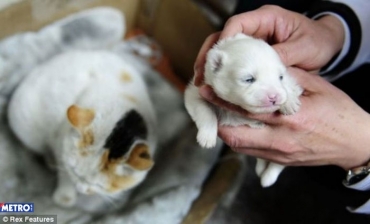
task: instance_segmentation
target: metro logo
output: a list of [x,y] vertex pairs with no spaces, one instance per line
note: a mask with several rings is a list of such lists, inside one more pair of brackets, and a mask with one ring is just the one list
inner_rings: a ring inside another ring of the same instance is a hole
[[0,203],[0,212],[34,212],[34,203],[10,203],[4,202],[6,203]]

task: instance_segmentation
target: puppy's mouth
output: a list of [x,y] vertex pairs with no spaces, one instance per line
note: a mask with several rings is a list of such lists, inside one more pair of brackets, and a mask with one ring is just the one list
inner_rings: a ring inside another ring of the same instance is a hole
[[274,105],[270,105],[266,106],[268,105],[260,106],[251,106],[248,110],[253,113],[271,113],[276,111],[280,109],[280,105],[276,105],[276,104]]

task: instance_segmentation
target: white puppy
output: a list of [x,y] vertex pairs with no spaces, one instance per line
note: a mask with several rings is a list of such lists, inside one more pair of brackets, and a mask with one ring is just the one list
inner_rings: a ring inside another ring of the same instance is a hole
[[[288,73],[276,52],[264,41],[242,34],[238,34],[233,37],[228,38],[220,41],[208,52],[205,67],[205,83],[213,87],[213,89],[220,98],[239,106],[252,113],[271,113],[278,110],[285,115],[293,114],[298,111],[300,104],[299,97],[303,90]],[[234,112],[224,110],[216,107],[208,103],[199,95],[197,87],[190,83],[185,92],[185,105],[188,112],[196,124],[198,129],[197,140],[202,147],[209,148],[215,146],[217,137],[218,122],[222,125],[238,126],[241,125],[248,125],[253,128],[261,128],[265,125],[262,122],[246,118]],[[256,172],[261,178],[261,183],[264,188],[273,184],[284,167],[281,165],[267,162],[261,159],[257,159]]]

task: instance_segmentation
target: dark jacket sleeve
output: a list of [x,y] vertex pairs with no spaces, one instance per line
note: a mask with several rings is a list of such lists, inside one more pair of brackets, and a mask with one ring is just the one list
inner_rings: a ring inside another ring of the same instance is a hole
[[[306,14],[309,17],[315,19],[325,15],[332,15],[337,17],[343,24],[345,31],[345,40],[341,52],[321,70],[321,75],[330,81],[332,81],[347,73],[352,71],[365,63],[370,63],[370,0],[333,0],[331,1],[321,1],[314,5]],[[345,185],[346,187],[357,190],[365,191],[370,190],[370,174],[364,180],[352,185]],[[370,198],[366,203],[361,206],[356,208],[348,207],[349,211],[356,213],[370,214]]]
[[309,17],[315,19],[325,15],[332,15],[337,17],[342,23],[345,29],[345,41],[341,52],[326,66],[321,71],[321,75],[331,81],[336,79],[345,74],[354,70],[363,64],[370,62],[370,0],[333,0],[331,1],[321,1],[316,3],[306,14]]

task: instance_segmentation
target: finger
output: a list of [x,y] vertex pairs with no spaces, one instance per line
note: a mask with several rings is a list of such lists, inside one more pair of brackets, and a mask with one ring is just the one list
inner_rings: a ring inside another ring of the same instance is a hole
[[282,42],[272,45],[274,49],[278,54],[283,63],[287,66],[293,66],[300,67],[306,70],[310,70],[309,63],[307,58],[307,54],[303,53],[302,54],[302,50],[296,50],[299,49],[304,49],[309,50],[307,46],[310,46],[310,42],[309,44],[306,37],[305,39],[301,34],[297,34],[293,33],[289,38]]
[[279,141],[277,132],[272,132],[272,129],[268,126],[261,128],[252,128],[248,126],[239,126],[235,127],[227,126],[218,126],[218,134],[221,139],[228,145],[233,148],[242,148],[265,149],[273,149],[271,150],[277,149],[280,144]]
[[[264,159],[273,162],[283,165],[296,166],[320,166],[325,165],[332,164],[332,162],[324,159],[318,159],[315,157],[304,155],[294,157],[290,156],[287,156],[287,154],[279,151],[276,151],[267,149],[263,149],[245,148],[241,147],[239,148],[231,148],[233,151],[258,158]],[[300,159],[295,159],[295,158],[299,158]]]
[[[265,40],[269,33],[269,27],[265,25],[269,24],[265,22],[264,21],[264,17],[265,18],[263,13],[264,12],[259,9],[256,10],[245,13],[244,13],[233,16],[228,19],[220,36],[220,39],[222,39],[236,35],[238,33],[242,33],[253,36],[257,37],[258,30],[260,34],[259,37]],[[264,35],[263,31],[266,31]],[[264,24],[264,26],[261,25]]]
[[207,37],[200,50],[197,56],[194,66],[194,85],[198,86],[202,84],[203,83],[204,75],[204,67],[206,60],[206,55],[207,53],[217,41],[219,39],[220,33],[221,32],[216,32],[218,33],[211,34],[211,35]]
[[205,85],[201,87],[200,86],[199,92],[201,96],[209,102],[221,108],[228,110],[230,110],[248,118],[257,120],[265,123],[273,125],[277,125],[282,123],[281,115],[277,112],[276,113],[262,114],[253,114],[247,111],[239,106],[226,101],[218,97],[210,86],[206,85]]
[[[286,36],[286,32],[282,34],[276,28],[278,18],[287,17],[292,17],[284,21],[289,21],[296,17],[295,13],[274,5],[265,5],[255,10],[233,16],[226,22],[223,30],[220,36],[220,40],[227,37],[233,36],[238,33],[242,33],[266,40],[267,40],[273,36],[278,39],[285,39],[279,36],[281,35]],[[281,18],[280,21],[281,24]]]
[[323,87],[322,88],[323,84],[325,86],[330,85],[328,81],[324,80],[321,76],[308,72],[299,68],[293,67],[289,67],[287,71],[288,71],[289,74],[293,76],[297,83],[297,84],[303,88],[305,92],[301,95],[306,96],[321,91]]
[[302,42],[298,40],[290,40],[290,41],[279,43],[272,46],[279,56],[284,65],[288,66],[299,65],[299,63],[304,62],[306,61],[307,55],[302,53],[301,51],[296,49],[303,49]]
[[320,69],[317,69],[308,71],[307,72],[313,75],[319,75]]
[[284,164],[285,162],[284,157],[282,154],[278,152],[265,149],[261,149],[245,148],[230,148],[235,152],[247,155],[258,158],[281,164]]

